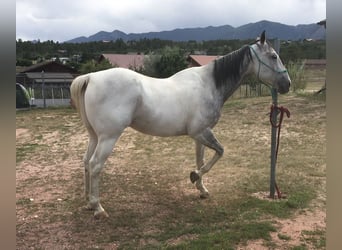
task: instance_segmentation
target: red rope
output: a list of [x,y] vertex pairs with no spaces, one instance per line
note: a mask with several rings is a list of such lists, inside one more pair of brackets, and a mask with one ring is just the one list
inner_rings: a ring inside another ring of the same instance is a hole
[[[273,104],[272,106],[271,104],[270,120],[271,126],[278,129],[278,133],[276,147],[276,156],[275,161],[277,161],[279,145],[280,141],[280,136],[281,126],[283,121],[284,113],[286,114],[289,119],[290,117],[290,113],[288,109],[282,106],[279,107]],[[272,120],[272,117],[274,112],[276,112],[276,115],[280,114],[279,122],[278,124],[274,124]],[[275,187],[277,192],[278,198],[282,198],[282,194],[276,182],[275,183]]]

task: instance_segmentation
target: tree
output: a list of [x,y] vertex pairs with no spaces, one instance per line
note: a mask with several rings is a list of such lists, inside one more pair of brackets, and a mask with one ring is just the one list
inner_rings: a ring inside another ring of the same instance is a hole
[[89,72],[94,72],[111,68],[113,67],[107,59],[105,60],[104,60],[99,63],[95,62],[95,60],[91,60],[86,62],[87,63],[82,64],[80,68],[80,73],[82,74],[91,73]]
[[18,58],[16,61],[16,66],[24,66],[28,67],[26,66],[31,66],[32,64],[32,60],[27,59],[23,58]]
[[165,78],[170,76],[181,70],[185,69],[187,67],[187,63],[184,55],[181,50],[177,47],[172,47],[166,46],[162,51],[160,58],[160,60],[155,63],[157,77]]
[[153,53],[150,53],[144,57],[143,68],[141,71],[138,71],[141,73],[151,77],[158,77],[157,66],[156,68],[157,63],[159,63],[161,56],[162,55],[157,55]]

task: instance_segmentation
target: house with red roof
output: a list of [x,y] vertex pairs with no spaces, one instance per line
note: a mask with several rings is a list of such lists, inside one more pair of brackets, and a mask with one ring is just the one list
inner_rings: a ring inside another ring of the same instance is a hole
[[142,69],[144,65],[144,61],[145,55],[141,54],[101,54],[99,61],[100,62],[104,60],[108,60],[113,67],[120,67],[129,69],[138,70]]
[[189,67],[193,67],[202,66],[207,64],[216,59],[220,57],[220,56],[215,55],[217,56],[200,55],[189,55],[187,58],[188,63],[189,61]]
[[[144,60],[146,56],[147,55],[139,54],[101,54],[101,55],[98,61],[100,62],[104,60],[108,60],[113,67],[119,67],[131,69],[135,70],[139,70],[143,68],[144,66]],[[204,55],[190,55],[186,58],[189,63],[189,67],[203,66],[216,59],[220,57],[216,55],[212,56]]]

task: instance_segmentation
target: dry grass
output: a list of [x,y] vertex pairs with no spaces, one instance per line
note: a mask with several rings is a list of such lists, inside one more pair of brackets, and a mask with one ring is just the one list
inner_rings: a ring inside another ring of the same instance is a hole
[[305,91],[310,92],[315,92],[319,90],[325,85],[326,73],[326,69],[306,69],[306,74],[305,72],[307,84]]
[[[225,147],[225,155],[203,179],[211,194],[210,199],[200,200],[198,192],[189,180],[189,172],[195,168],[194,143],[187,137],[161,138],[144,135],[128,128],[118,142],[114,152],[108,160],[102,175],[101,195],[102,203],[111,217],[103,222],[94,220],[91,213],[80,208],[84,205],[82,156],[86,146],[86,133],[76,113],[70,109],[33,110],[17,113],[17,249],[24,249],[125,249],[151,249],[158,248],[195,249],[208,247],[221,249],[248,248],[248,244],[271,248],[305,247],[323,249],[324,245],[325,216],[322,223],[311,228],[298,229],[299,236],[283,230],[287,223],[299,221],[298,215],[310,220],[313,213],[325,213],[326,192],[325,188],[326,178],[325,140],[326,116],[324,102],[302,97],[289,95],[281,96],[279,102],[291,111],[291,119],[285,119],[282,131],[277,173],[277,181],[283,192],[287,194],[288,199],[273,202],[255,198],[251,194],[262,191],[267,191],[269,183],[270,129],[268,117],[270,97],[243,99],[228,101],[223,110],[221,120],[214,130],[217,137]],[[207,159],[212,152],[207,152]]]

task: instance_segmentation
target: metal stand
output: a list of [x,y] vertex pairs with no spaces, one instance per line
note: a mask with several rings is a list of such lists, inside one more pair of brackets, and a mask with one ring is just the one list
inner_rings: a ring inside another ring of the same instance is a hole
[[[270,198],[274,199],[276,183],[275,179],[276,175],[276,165],[277,157],[276,153],[277,137],[277,127],[271,126],[272,127],[271,136],[271,161],[270,182]],[[272,103],[274,107],[278,107],[278,94],[276,89],[272,87],[271,91],[272,99]],[[275,39],[273,45],[275,50],[279,55],[280,51],[280,41],[279,39]],[[273,124],[277,124],[277,112],[273,112],[271,115],[271,120]]]
[[[272,127],[271,136],[271,162],[270,181],[270,198],[274,199],[275,198],[275,194],[276,180],[275,181],[276,173],[276,163],[277,157],[276,153],[277,141],[277,127],[271,126]],[[272,98],[272,102],[275,107],[277,107],[278,101],[278,97],[277,90],[274,88],[271,89]],[[273,124],[277,124],[277,112],[272,112],[271,115],[271,119]]]

